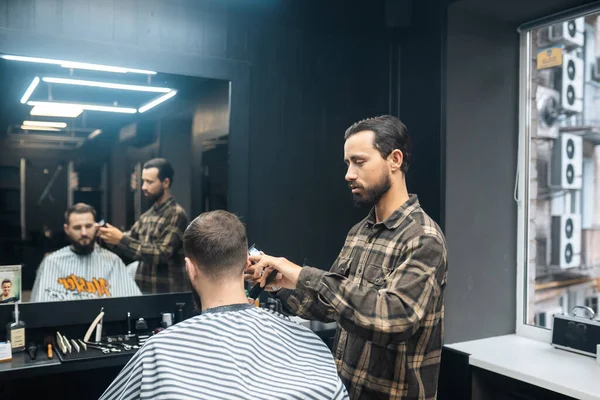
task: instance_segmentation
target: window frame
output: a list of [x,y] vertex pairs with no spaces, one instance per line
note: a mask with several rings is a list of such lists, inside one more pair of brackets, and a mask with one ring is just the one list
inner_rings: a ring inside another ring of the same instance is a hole
[[536,340],[551,343],[552,330],[546,328],[526,323],[528,300],[528,269],[530,234],[529,217],[530,197],[529,183],[531,163],[531,109],[532,103],[531,99],[532,85],[530,78],[533,66],[532,41],[532,31],[550,25],[600,12],[600,4],[596,3],[568,10],[529,22],[522,25],[518,28],[519,38],[519,111],[518,124],[519,128],[517,173],[514,198],[517,204],[517,244],[516,321],[516,334],[522,336]]

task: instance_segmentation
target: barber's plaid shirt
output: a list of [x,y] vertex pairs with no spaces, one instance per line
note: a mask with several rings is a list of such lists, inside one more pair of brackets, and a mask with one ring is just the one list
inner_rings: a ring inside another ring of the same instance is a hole
[[143,293],[156,293],[179,292],[189,290],[185,276],[185,265],[182,241],[183,234],[188,224],[188,219],[182,207],[177,204],[175,198],[171,197],[160,205],[156,204],[140,216],[130,231],[126,232],[121,241],[116,247],[117,252],[121,253],[127,257],[139,261],[139,265],[135,277],[136,282]]
[[415,194],[409,200],[384,221],[376,224],[374,210],[362,221],[352,228],[338,257],[329,272],[310,267],[303,267],[296,290],[282,290],[275,294],[288,311],[303,318],[339,322],[333,351],[339,372],[352,400],[364,399],[427,400],[436,398],[443,337],[444,296],[447,274],[446,246],[444,236],[439,227],[422,209]]

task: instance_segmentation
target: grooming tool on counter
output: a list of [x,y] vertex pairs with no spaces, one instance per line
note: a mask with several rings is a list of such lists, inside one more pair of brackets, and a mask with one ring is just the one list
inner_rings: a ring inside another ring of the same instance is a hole
[[71,339],[71,341],[73,348],[78,352],[76,353],[80,353],[80,347],[74,339]]
[[173,325],[173,314],[171,313],[163,313],[165,312],[161,313],[161,326],[166,329],[167,328]]
[[80,339],[78,339],[78,341],[81,346],[82,349],[83,347],[84,351],[87,351],[87,347],[86,343],[85,343]]
[[121,352],[121,350],[111,345],[107,345],[103,343],[99,343],[87,342],[86,343],[89,348],[95,348],[100,350],[105,349],[103,350],[108,350],[108,352]]
[[57,343],[59,347],[63,354],[67,354],[68,350],[67,345],[66,347],[65,341],[62,335],[57,330]]
[[7,342],[10,342],[13,353],[18,352],[25,351],[25,333],[26,324],[20,320],[19,303],[15,303],[14,308],[13,315],[14,321],[10,322],[6,325],[6,336]]
[[63,340],[66,347],[69,353],[72,353],[72,346],[69,341],[67,337],[65,336],[63,336]]
[[[108,348],[114,348],[121,347],[126,350],[131,350],[133,346],[129,344],[116,342],[111,343],[113,344],[98,343],[96,344],[104,346]],[[138,348],[138,346],[134,346],[137,348]]]
[[103,318],[104,314],[103,309],[102,307],[101,311],[92,323],[88,329],[88,330],[85,335],[83,340],[84,342],[88,342],[94,329],[100,322]]
[[100,347],[102,346],[97,346],[87,343],[87,346],[90,348],[100,350],[103,354],[107,354],[111,352],[110,351],[108,348]]
[[136,321],[135,325],[135,329],[138,331],[146,331],[148,328],[147,324],[144,318],[140,318]]
[[127,338],[130,338],[135,336],[135,335],[131,333],[131,316],[130,312],[127,312],[127,328],[128,326]]
[[176,302],[177,314],[177,323],[180,322],[182,322],[184,320],[183,313],[183,307],[187,304],[184,302],[178,302],[177,304]]
[[0,342],[0,362],[8,362],[12,361],[12,349],[11,344],[8,340],[7,342]]
[[36,360],[37,356],[38,349],[36,345],[34,343],[30,343],[30,344],[27,348],[27,352],[32,360]]
[[[103,324],[103,316],[102,316],[96,327],[96,336],[95,338],[97,342],[101,341]],[[101,311],[102,315],[104,315],[103,312],[103,308],[102,306]]]
[[122,347],[127,351],[131,350],[133,348],[139,348],[139,346],[135,345],[131,345],[123,343],[114,343],[117,345]]
[[52,344],[49,343],[47,346],[47,355],[48,359],[53,359],[53,353]]

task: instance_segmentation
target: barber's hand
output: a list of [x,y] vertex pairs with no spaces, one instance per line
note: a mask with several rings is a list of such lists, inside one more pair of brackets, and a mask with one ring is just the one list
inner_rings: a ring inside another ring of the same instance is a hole
[[276,269],[278,274],[274,281],[268,284],[266,290],[268,290],[268,286],[276,286],[295,290],[302,267],[293,263],[282,257],[274,257],[266,255],[250,256],[250,261],[254,265],[250,265],[245,271],[245,279],[256,283],[260,282],[262,288],[265,286],[267,277]]
[[109,244],[115,245],[119,243],[124,235],[119,229],[107,223],[105,227],[98,227],[99,233],[99,237],[105,242]]

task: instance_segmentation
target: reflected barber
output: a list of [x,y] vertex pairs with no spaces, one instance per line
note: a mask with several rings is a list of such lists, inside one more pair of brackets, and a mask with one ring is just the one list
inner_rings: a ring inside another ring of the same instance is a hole
[[174,176],[174,171],[171,165],[166,159],[160,158],[150,160],[144,164],[142,172],[142,189],[144,194],[153,205],[139,219],[128,232],[122,232],[117,228],[109,224],[104,227],[99,227],[100,237],[109,249],[128,258],[139,261],[135,279],[143,293],[157,293],[180,292],[188,290],[185,274],[185,266],[182,241],[183,234],[188,224],[188,219],[184,210],[175,200],[171,193],[171,188]]
[[266,288],[281,300],[286,311],[304,318],[326,322],[337,321],[338,329],[333,349],[339,373],[352,399],[396,399],[432,400],[436,398],[443,335],[444,299],[447,271],[445,238],[439,227],[421,208],[416,195],[408,193],[405,176],[410,164],[411,146],[406,126],[395,117],[386,115],[360,121],[346,130],[344,150],[347,172],[345,178],[349,185],[356,205],[371,208],[368,216],[352,228],[338,257],[329,271],[299,266],[285,259],[264,255],[252,256],[250,260],[258,263],[247,268],[246,278],[264,285],[269,274],[277,269],[278,275],[273,284],[284,288],[277,291]]

